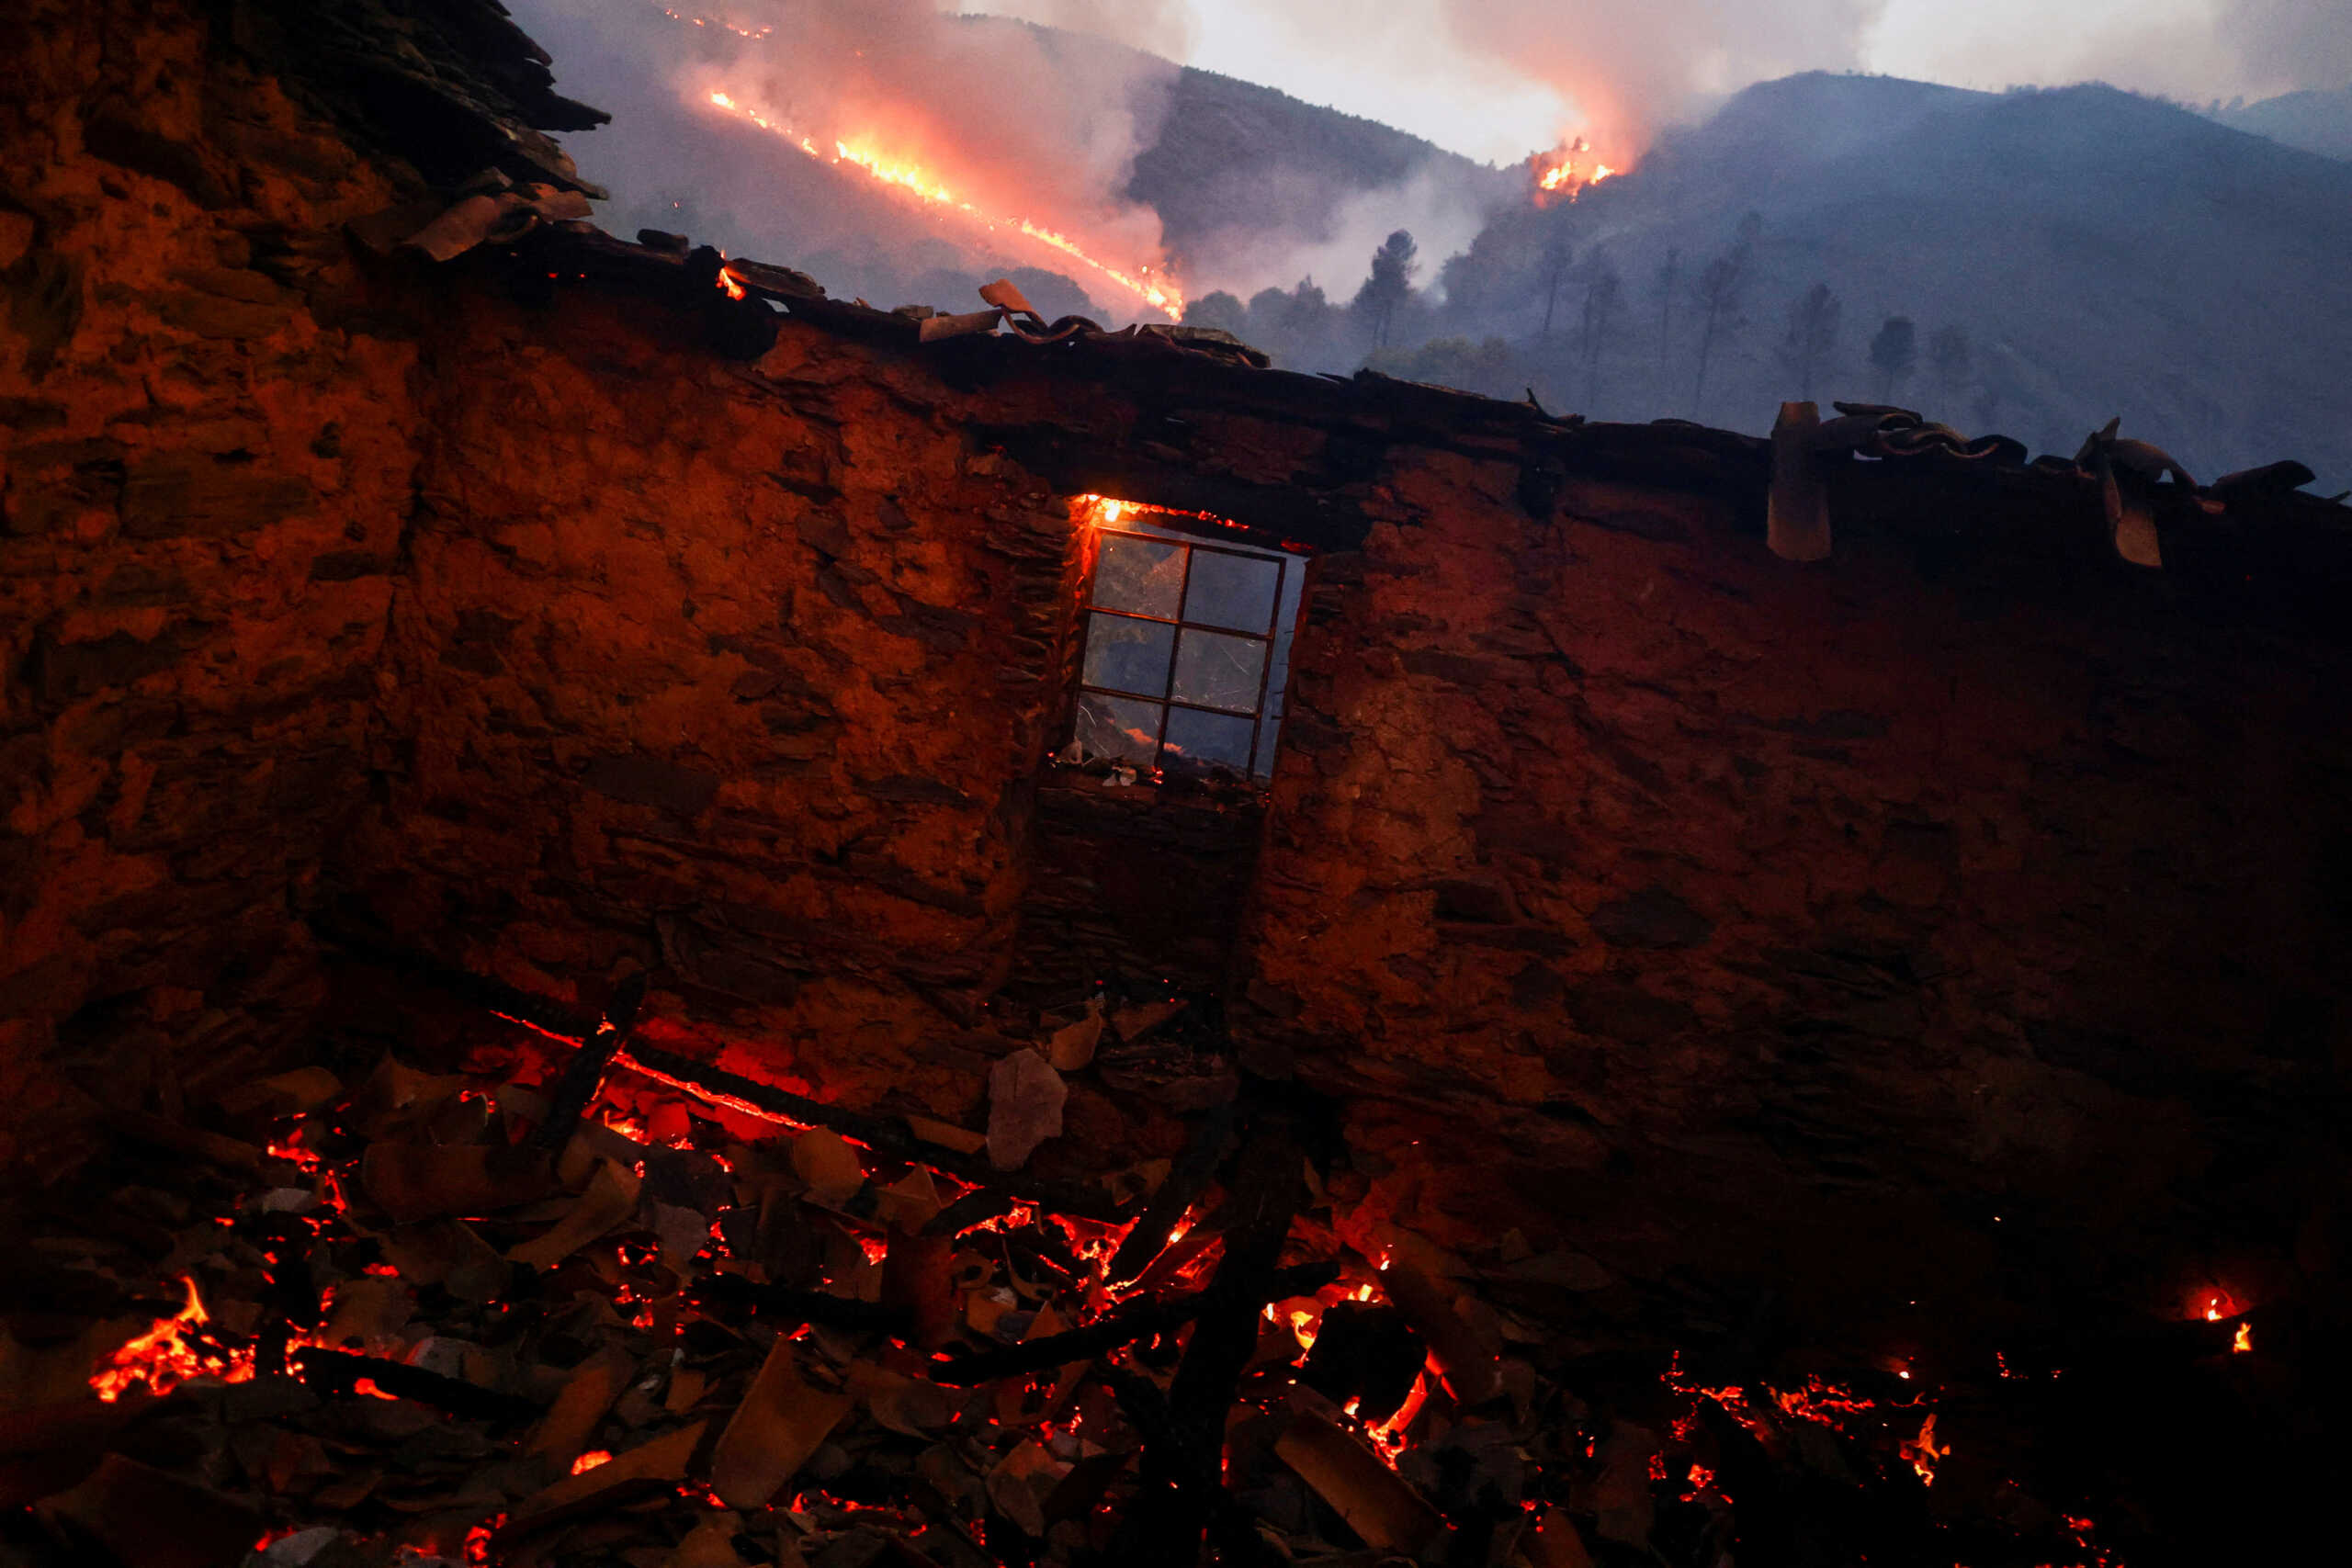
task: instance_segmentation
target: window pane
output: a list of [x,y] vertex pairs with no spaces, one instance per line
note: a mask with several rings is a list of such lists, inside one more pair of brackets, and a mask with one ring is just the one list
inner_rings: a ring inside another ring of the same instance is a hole
[[1255,777],[1261,781],[1271,780],[1273,773],[1276,747],[1281,723],[1278,716],[1268,716],[1262,722],[1260,728],[1255,764],[1253,770]]
[[1085,692],[1078,704],[1075,738],[1087,757],[1105,756],[1136,761],[1147,767],[1154,766],[1161,709],[1160,705]]
[[1166,624],[1098,613],[1091,615],[1082,676],[1082,684],[1158,695],[1166,692],[1170,660],[1176,628]]
[[[1296,625],[1306,576],[1303,563],[1293,563],[1284,574],[1280,618],[1272,650],[1272,667],[1267,685],[1268,696],[1265,711],[1268,719],[1277,719],[1283,713],[1292,645]],[[1268,763],[1261,759],[1261,773],[1268,772]],[[1261,748],[1270,747],[1270,742],[1261,741]]]
[[1261,692],[1261,677],[1267,645],[1262,641],[1186,627],[1177,649],[1174,696],[1182,701],[1247,713],[1255,712]]
[[1170,709],[1164,767],[1199,772],[1218,765],[1246,774],[1250,765],[1255,722],[1249,718],[1182,708]]
[[1272,560],[1195,550],[1182,618],[1187,622],[1266,634],[1272,615],[1280,564]]
[[1095,570],[1091,604],[1095,605],[1170,618],[1176,617],[1182,592],[1185,550],[1182,546],[1108,533],[1102,535]]

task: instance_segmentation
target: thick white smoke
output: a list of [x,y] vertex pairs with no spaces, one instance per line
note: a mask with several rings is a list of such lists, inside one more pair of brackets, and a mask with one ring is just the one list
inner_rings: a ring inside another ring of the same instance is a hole
[[1705,98],[1801,70],[1849,68],[1860,62],[1866,33],[1883,7],[1881,0],[1446,0],[1446,17],[1461,40],[1554,86],[1572,102],[1602,152],[1636,150],[1655,131]]

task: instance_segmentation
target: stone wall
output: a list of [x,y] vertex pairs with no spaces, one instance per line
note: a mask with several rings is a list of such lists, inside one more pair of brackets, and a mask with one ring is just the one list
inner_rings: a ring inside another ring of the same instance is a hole
[[1327,561],[1300,658],[1246,967],[1255,1037],[1295,1052],[1305,1078],[1345,1098],[1379,1206],[1471,1246],[1518,1224],[1534,1249],[1568,1245],[1654,1283],[1693,1263],[1861,1312],[1994,1292],[2002,1268],[2150,1301],[2194,1258],[2228,1279],[2278,1280],[2313,1260],[2346,1194],[2318,1105],[2352,1059],[2352,1001],[2341,956],[2352,933],[2352,663],[2341,643],[2248,624],[2102,553],[2092,517],[1982,517],[1973,537],[1914,490],[1909,527],[1846,528],[1829,562],[1783,563],[1724,507],[1577,479],[1540,515],[1517,508],[1514,466],[1445,458],[1400,464],[1361,555]]
[[[2316,1116],[2344,1068],[2351,842],[2344,648],[2104,550],[2094,492],[2032,478],[2043,509],[1903,471],[1842,483],[1836,555],[1800,568],[1763,548],[1761,447],[1695,431],[1563,430],[1516,406],[1237,369],[1147,342],[913,344],[910,326],[843,307],[787,321],[754,364],[721,358],[693,308],[543,269],[532,250],[364,267],[337,230],[415,186],[303,113],[188,14],[39,7],[10,34],[36,91],[0,125],[0,400],[8,417],[0,542],[0,1051],[12,1137],[74,1096],[163,1106],[290,1047],[322,989],[306,920],[316,914],[531,988],[580,998],[642,965],[662,1037],[820,1093],[976,1118],[990,1059],[1019,1043],[992,1003],[1164,953],[1195,982],[1221,969],[1245,1059],[1336,1098],[1372,1203],[1466,1251],[1520,1231],[1535,1284],[1666,1283],[1693,1262],[1861,1309],[1977,1289],[2008,1267],[2145,1294],[2111,1256],[2229,1260],[2240,1278],[2309,1265],[2341,1192]],[[1320,549],[1269,815],[1044,788],[1077,629],[1068,494],[1092,490],[1231,516]],[[1081,1081],[1060,1159],[1115,1163],[1167,1146],[1151,1100]]]
[[732,367],[703,351],[689,319],[583,292],[538,315],[470,297],[447,324],[451,371],[435,379],[419,510],[392,634],[381,796],[346,877],[356,903],[401,941],[527,987],[571,997],[632,965],[657,971],[657,1010],[721,1039],[764,1043],[761,1068],[867,1101],[892,1089],[949,1113],[967,1112],[985,1077],[987,1040],[959,1047],[1008,969],[1035,778],[1057,710],[1070,525],[1061,500],[960,436],[969,402],[910,365],[792,324],[756,367]]
[[215,39],[204,12],[175,6],[84,6],[32,0],[0,16],[10,86],[0,104],[0,1166],[72,1134],[68,1101],[157,1102],[252,1068],[318,994],[298,910],[335,834],[363,797],[363,741],[415,465],[413,343],[378,317],[337,226],[391,199],[394,185]]

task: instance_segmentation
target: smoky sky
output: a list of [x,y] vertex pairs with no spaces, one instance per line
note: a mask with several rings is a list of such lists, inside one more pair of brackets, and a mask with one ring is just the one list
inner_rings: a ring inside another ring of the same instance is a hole
[[1639,141],[1650,130],[1700,114],[1711,101],[1752,83],[1805,69],[1865,70],[1983,88],[2097,80],[2195,102],[2352,85],[2352,2],[2338,0],[964,0],[964,7],[1097,27],[1141,46],[1408,129],[1474,157],[1502,162],[1574,130],[1604,131]]

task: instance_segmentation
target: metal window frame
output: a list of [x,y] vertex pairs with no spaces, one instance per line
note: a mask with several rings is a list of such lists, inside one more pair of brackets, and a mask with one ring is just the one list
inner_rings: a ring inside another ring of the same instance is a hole
[[[1260,758],[1266,742],[1266,718],[1274,657],[1291,571],[1305,568],[1285,550],[1238,548],[1170,534],[1144,534],[1113,525],[1097,526],[1096,534],[1170,546],[1184,551],[1183,575],[1174,618],[1097,605],[1092,597],[1100,569],[1100,547],[1088,575],[1083,612],[1088,618],[1081,640],[1081,664],[1077,691],[1156,704],[1159,713],[1149,765],[1156,773],[1163,772],[1169,715],[1178,708],[1233,718],[1248,716],[1253,730],[1245,776],[1258,782],[1271,776],[1272,757]],[[1261,680],[1254,705],[1247,714],[1174,697],[1179,656],[1185,629],[1255,640],[1261,644]],[[1100,614],[1175,627],[1163,688],[1158,694],[1090,683],[1083,676],[1084,644],[1091,639],[1091,618]],[[1265,631],[1260,633],[1184,619],[1191,597],[1193,560],[1198,551],[1273,564],[1277,572]]]

